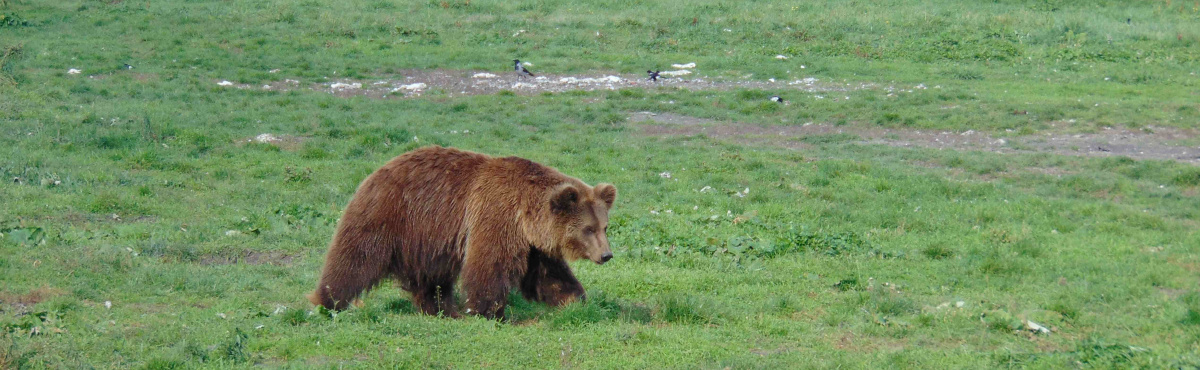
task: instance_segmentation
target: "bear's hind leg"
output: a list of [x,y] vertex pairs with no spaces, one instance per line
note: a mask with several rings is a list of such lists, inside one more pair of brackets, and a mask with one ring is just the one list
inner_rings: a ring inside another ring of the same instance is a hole
[[463,286],[466,298],[466,313],[482,316],[489,319],[505,318],[505,308],[507,304],[507,297],[518,277],[524,273],[525,263],[523,259],[508,257],[474,257],[469,253],[468,260],[463,270]]
[[430,315],[442,315],[453,318],[458,318],[460,317],[454,295],[453,283],[444,283],[442,284],[431,284],[414,287],[412,294],[413,303],[425,314]]
[[523,235],[519,226],[506,218],[510,214],[501,209],[487,209],[486,207],[475,211],[484,216],[473,219],[469,225],[469,236],[466,242],[466,251],[461,272],[462,285],[466,299],[466,313],[482,316],[489,319],[504,318],[508,295],[526,273],[529,242]]

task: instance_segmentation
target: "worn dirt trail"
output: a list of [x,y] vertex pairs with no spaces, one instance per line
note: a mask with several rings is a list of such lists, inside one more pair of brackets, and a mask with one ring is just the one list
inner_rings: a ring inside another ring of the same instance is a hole
[[652,136],[682,136],[703,134],[709,137],[742,143],[779,146],[798,149],[811,145],[803,140],[808,137],[836,134],[846,134],[857,138],[849,141],[868,144],[879,144],[900,147],[920,147],[940,149],[987,151],[997,153],[1046,153],[1081,156],[1124,156],[1136,159],[1172,160],[1200,166],[1200,147],[1181,144],[1200,136],[1198,131],[1164,127],[1149,127],[1145,130],[1107,129],[1095,133],[1075,134],[1049,132],[1023,136],[1002,137],[971,131],[959,132],[935,130],[901,129],[810,124],[798,126],[768,126],[739,123],[728,123],[668,113],[637,112],[630,115],[629,120],[637,124],[641,134]]

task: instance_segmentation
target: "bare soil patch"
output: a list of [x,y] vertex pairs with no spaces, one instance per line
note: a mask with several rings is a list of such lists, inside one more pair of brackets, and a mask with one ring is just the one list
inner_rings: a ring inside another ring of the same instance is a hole
[[47,286],[43,286],[32,290],[24,294],[17,294],[6,291],[0,291],[0,312],[5,311],[4,307],[8,306],[12,308],[12,311],[19,313],[24,312],[27,308],[49,299],[66,294],[62,289]]
[[916,147],[940,149],[987,151],[997,153],[1049,153],[1065,155],[1103,157],[1123,156],[1135,159],[1172,160],[1200,166],[1200,147],[1176,144],[1191,141],[1200,135],[1196,130],[1161,127],[1151,127],[1141,130],[1111,128],[1092,133],[1073,133],[1050,132],[1032,135],[1000,137],[971,130],[960,132],[950,131],[847,126],[812,123],[796,126],[768,126],[736,122],[729,123],[669,113],[638,112],[630,115],[630,122],[643,122],[638,126],[642,134],[650,136],[682,136],[699,135],[746,144],[772,145],[795,149],[801,149],[816,142],[843,141],[864,144],[877,144],[901,147]]
[[236,264],[259,265],[266,264],[284,266],[290,266],[298,256],[280,251],[244,251],[239,253],[207,255],[200,258],[199,262],[204,265],[223,265]]
[[249,143],[257,143],[273,145],[283,150],[292,151],[299,149],[307,138],[306,137],[280,134],[263,133],[252,137],[240,139],[235,142],[240,146]]
[[153,223],[158,221],[158,217],[149,215],[122,215],[114,213],[102,214],[71,212],[58,216],[51,216],[40,218],[37,220],[56,221],[64,221],[73,226],[79,227],[84,226],[90,223],[127,223],[138,222]]

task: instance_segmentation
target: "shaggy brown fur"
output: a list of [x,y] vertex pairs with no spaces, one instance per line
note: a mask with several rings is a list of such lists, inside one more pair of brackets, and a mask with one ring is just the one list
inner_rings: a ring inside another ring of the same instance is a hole
[[595,188],[546,166],[516,157],[495,158],[482,154],[441,147],[425,147],[396,157],[362,182],[338,224],[317,289],[308,297],[313,303],[331,309],[343,309],[386,276],[397,279],[423,313],[459,317],[453,289],[460,276],[466,297],[467,313],[502,318],[510,290],[519,287],[525,298],[557,306],[585,298],[584,290],[566,262],[584,257],[601,265],[612,257],[606,235],[608,212],[616,198],[616,188],[609,184],[598,184]]

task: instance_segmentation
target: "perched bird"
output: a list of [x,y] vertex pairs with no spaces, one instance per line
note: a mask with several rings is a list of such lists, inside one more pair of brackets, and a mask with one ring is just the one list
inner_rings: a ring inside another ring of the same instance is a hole
[[659,73],[662,71],[657,71],[647,70],[648,78],[649,81],[654,81],[656,82],[659,77]]
[[123,66],[123,68],[129,70],[135,68],[131,65],[126,63]]
[[535,75],[530,72],[520,64],[522,63],[518,59],[514,59],[514,70],[517,72],[519,77],[534,77]]
[[779,96],[771,96],[770,99],[771,101],[779,103],[784,103],[785,101],[784,99]]

